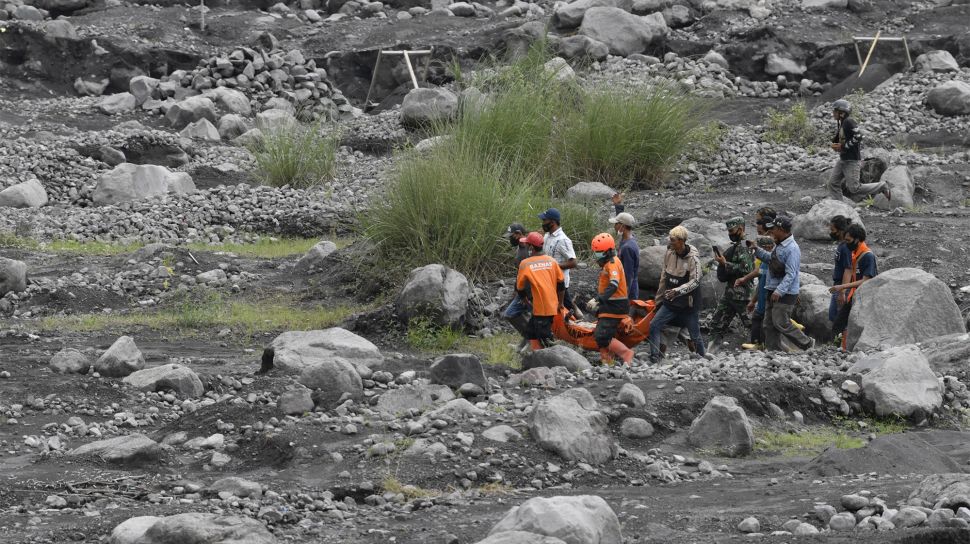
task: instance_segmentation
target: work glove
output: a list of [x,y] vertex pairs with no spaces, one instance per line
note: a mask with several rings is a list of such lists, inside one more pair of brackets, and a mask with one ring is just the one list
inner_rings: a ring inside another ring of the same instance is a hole
[[599,301],[595,298],[593,298],[588,301],[586,305],[588,310],[592,312],[596,312],[596,311],[599,306]]

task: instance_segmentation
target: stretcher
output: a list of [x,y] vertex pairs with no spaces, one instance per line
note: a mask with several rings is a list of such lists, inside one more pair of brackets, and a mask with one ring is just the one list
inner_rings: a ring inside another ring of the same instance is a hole
[[[574,319],[565,308],[561,308],[559,314],[554,316],[552,328],[553,335],[559,339],[587,350],[599,350],[593,335],[596,323],[581,322]],[[625,317],[618,326],[616,338],[630,349],[649,338],[650,324],[656,312],[655,302],[651,300],[646,301],[635,300],[630,303],[640,313],[645,313],[644,317]]]

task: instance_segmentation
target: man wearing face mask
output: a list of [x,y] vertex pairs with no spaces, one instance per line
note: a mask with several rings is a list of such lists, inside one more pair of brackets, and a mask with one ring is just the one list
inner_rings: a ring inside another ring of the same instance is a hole
[[592,239],[591,248],[597,263],[601,268],[596,296],[587,303],[587,308],[597,313],[597,322],[594,334],[603,364],[612,366],[615,354],[630,367],[635,353],[615,337],[619,324],[628,315],[630,306],[627,290],[626,276],[622,264],[616,255],[614,239],[609,233],[601,233]]
[[[519,347],[523,349],[528,333],[528,317],[525,315],[527,308],[517,292],[503,314],[503,315],[509,322],[523,337],[523,344]],[[530,246],[522,242],[526,235],[525,227],[518,223],[512,223],[507,229],[504,236],[515,250],[515,265],[517,270],[522,261],[530,257]]]
[[726,283],[724,292],[712,318],[710,326],[711,334],[709,344],[713,351],[727,333],[734,318],[738,317],[745,327],[749,327],[746,308],[751,296],[751,288],[749,283],[738,284],[737,280],[745,277],[754,270],[754,260],[751,253],[744,245],[745,226],[743,217],[734,217],[725,222],[732,245],[723,252],[715,255],[718,265],[717,275],[719,281]]
[[623,212],[622,198],[624,193],[618,193],[613,196],[613,200],[616,216],[609,219],[610,223],[614,225],[615,231],[620,240],[618,252],[618,256],[623,266],[629,298],[631,301],[639,298],[638,280],[639,258],[640,249],[633,234],[633,229],[636,224],[636,220],[631,214]]
[[776,243],[775,249],[770,253],[761,248],[755,248],[756,255],[764,261],[768,261],[769,274],[766,280],[766,288],[768,295],[764,324],[764,338],[767,350],[781,350],[780,337],[784,337],[800,349],[807,351],[815,346],[814,339],[808,337],[792,322],[791,317],[798,299],[800,284],[800,267],[801,251],[792,234],[792,222],[789,217],[780,215],[764,225]]
[[[835,252],[833,274],[833,285],[841,285],[849,282],[852,252],[846,245],[844,241],[845,232],[852,223],[850,218],[839,215],[832,218],[829,225],[830,229],[830,239],[837,244]],[[828,315],[829,321],[834,322],[842,305],[846,302],[845,291],[834,292],[833,290],[830,302]]]
[[701,281],[701,268],[698,250],[688,244],[688,230],[682,226],[676,226],[669,233],[670,242],[664,258],[664,265],[657,294],[656,301],[660,306],[651,323],[649,338],[650,358],[651,364],[658,364],[662,356],[660,347],[664,328],[669,325],[686,327],[694,344],[698,356],[705,356],[705,350],[699,324],[699,314],[701,307],[700,285]]
[[834,294],[839,294],[846,302],[840,307],[836,318],[833,323],[833,335],[842,335],[842,351],[846,349],[846,337],[845,333],[852,304],[852,299],[859,286],[878,274],[876,258],[867,245],[865,228],[858,224],[852,224],[847,227],[844,237],[844,242],[851,254],[851,260],[849,268],[847,281],[840,285],[835,285],[829,290]]
[[571,240],[565,233],[561,227],[561,215],[558,209],[551,208],[538,215],[541,221],[544,233],[544,242],[545,254],[556,260],[563,272],[565,289],[564,300],[564,306],[571,311],[579,319],[583,319],[583,314],[574,304],[569,290],[570,278],[569,270],[576,267],[577,263],[576,254]]

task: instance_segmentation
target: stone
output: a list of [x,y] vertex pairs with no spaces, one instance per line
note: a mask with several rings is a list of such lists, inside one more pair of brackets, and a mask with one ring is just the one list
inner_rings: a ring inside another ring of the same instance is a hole
[[437,325],[457,327],[464,323],[471,291],[467,278],[459,272],[439,264],[430,264],[411,271],[402,290],[395,300],[395,311],[398,318],[407,324],[413,319],[424,319]]
[[258,499],[262,497],[263,493],[262,486],[257,482],[237,477],[226,477],[216,481],[206,488],[206,492],[216,495],[225,492],[230,493],[234,496],[240,498],[251,498]]
[[562,38],[559,42],[555,44],[557,54],[562,57],[568,59],[588,59],[594,61],[605,61],[609,54],[609,48],[603,43],[583,35],[575,35]]
[[103,113],[110,115],[115,115],[134,111],[138,104],[135,96],[127,92],[105,96],[98,104],[98,109]]
[[636,408],[644,406],[646,402],[645,396],[642,390],[634,384],[630,383],[626,383],[621,386],[616,398],[616,401],[621,404]]
[[852,219],[853,223],[864,225],[858,212],[855,207],[844,201],[839,201],[831,199],[824,199],[814,205],[807,213],[797,215],[792,219],[793,233],[797,238],[821,241],[829,241],[829,225],[833,217],[840,215]]
[[141,164],[123,163],[109,171],[102,174],[92,194],[92,201],[97,205],[110,205],[128,201],[139,200],[166,194],[184,194],[194,192],[196,188],[191,176],[184,172],[174,172],[165,167],[151,164]]
[[31,5],[49,12],[55,12],[54,15],[66,15],[90,6],[93,2],[89,0],[32,0]]
[[654,433],[654,428],[649,422],[640,418],[630,417],[623,420],[621,424],[620,431],[621,435],[627,438],[638,439],[650,438]]
[[579,30],[580,34],[602,43],[608,47],[610,54],[625,56],[637,53],[641,53],[650,45],[666,36],[670,32],[661,14],[657,13],[646,16],[638,16],[616,7],[591,7],[586,12]]
[[179,132],[179,135],[185,138],[213,142],[217,142],[221,140],[221,136],[219,131],[213,123],[208,120],[203,118],[188,125]]
[[132,77],[129,83],[129,93],[135,97],[135,102],[137,106],[141,106],[150,99],[157,97],[157,92],[160,81],[157,79],[142,75]]
[[144,358],[131,336],[121,336],[97,359],[93,369],[102,376],[109,377],[124,377],[143,368],[145,364]]
[[[486,412],[472,404],[467,400],[463,398],[452,398],[443,405],[427,413],[427,416],[431,419],[442,419],[461,420],[485,416]],[[448,395],[440,391],[437,393],[433,393],[432,396],[437,395],[436,399],[447,399]]]
[[48,203],[48,196],[46,190],[37,178],[33,177],[27,181],[16,184],[6,188],[0,191],[0,207],[21,208],[36,208],[44,206]]
[[448,121],[457,115],[459,104],[458,97],[449,90],[440,88],[418,88],[410,90],[405,96],[401,108],[401,122],[405,127],[414,128],[432,126]]
[[587,495],[572,496],[537,497],[528,500],[519,506],[511,509],[489,532],[490,536],[512,531],[522,531],[557,538],[568,544],[622,544],[621,528],[617,517],[607,502],[599,496]]
[[235,139],[241,136],[251,129],[243,117],[237,114],[226,114],[219,119],[217,126],[218,134],[222,139],[230,141]]
[[663,262],[666,251],[666,247],[661,245],[655,246],[648,246],[640,250],[640,264],[638,272],[638,282],[641,289],[656,291],[658,289],[660,279],[663,269]]
[[820,531],[813,525],[808,523],[799,523],[792,532],[794,536],[799,536],[819,534]]
[[170,123],[174,129],[179,130],[192,123],[201,119],[206,119],[214,123],[218,118],[212,100],[204,96],[198,95],[186,98],[176,103],[170,107],[166,114],[166,118]]
[[490,535],[483,540],[478,541],[476,544],[565,544],[563,540],[554,537],[550,537],[530,532],[518,531],[507,531]]
[[247,131],[241,135],[233,139],[232,143],[241,147],[253,148],[262,145],[264,138],[263,132],[259,128],[254,128]]
[[[455,396],[451,389],[446,386],[436,385],[410,385],[387,391],[378,398],[376,406],[378,410],[386,414],[403,414],[415,410],[419,412],[424,412],[440,403],[454,400]],[[456,399],[468,403],[465,399]]]
[[299,123],[295,116],[288,111],[280,109],[269,109],[256,114],[256,127],[264,133],[272,134],[278,132],[285,132],[293,130],[299,127]]
[[737,527],[740,532],[745,533],[756,533],[760,532],[761,528],[760,523],[758,519],[754,517],[749,517],[744,519],[739,523]]
[[[931,274],[917,268],[895,268],[881,273],[865,283],[856,292],[848,322],[847,345],[848,350],[870,350],[915,343],[950,334],[962,334],[966,332],[964,320],[948,286]],[[884,317],[893,315],[893,320]]]
[[241,91],[224,87],[220,87],[206,91],[203,95],[211,98],[215,104],[222,109],[230,113],[248,117],[253,114],[251,104],[247,96]]
[[688,243],[692,245],[696,245],[701,253],[702,258],[707,255],[713,255],[709,245],[716,245],[725,250],[731,243],[726,227],[722,221],[715,221],[710,219],[695,217],[683,221],[680,225],[687,229],[689,233]]
[[139,544],[277,544],[278,540],[269,532],[263,523],[250,517],[234,516],[225,516],[216,514],[192,512],[163,517],[148,529]]
[[532,413],[529,422],[530,436],[544,449],[555,453],[567,460],[599,464],[604,463],[616,457],[618,449],[609,429],[607,416],[601,412],[592,396],[587,390],[581,388],[569,390],[559,395],[541,400]]
[[869,506],[869,499],[863,496],[854,494],[841,496],[840,502],[843,508],[849,511],[854,512]]
[[123,152],[113,147],[105,145],[100,147],[98,151],[101,160],[110,166],[114,167],[126,162],[126,158]]
[[485,439],[500,443],[515,442],[519,441],[523,439],[522,435],[515,429],[507,425],[496,425],[483,431],[480,435]]
[[617,192],[612,188],[600,182],[580,182],[567,189],[566,195],[567,199],[583,203],[601,204],[609,201],[612,196]]
[[916,58],[915,65],[918,71],[937,72],[956,72],[960,70],[959,65],[950,52],[945,50],[937,50],[926,53],[920,55]]
[[145,532],[161,518],[154,516],[138,516],[129,519],[116,526],[112,531],[108,541],[111,544],[138,544],[143,541]]
[[926,99],[926,105],[940,115],[949,116],[970,115],[970,84],[961,81],[953,80],[944,83],[930,90]]
[[887,210],[894,209],[898,207],[908,208],[914,206],[915,202],[914,200],[915,184],[912,174],[908,167],[904,165],[900,165],[888,169],[879,180],[886,182],[891,190],[891,202],[882,194],[875,195],[873,202],[873,206],[877,208]]
[[855,529],[856,523],[855,516],[849,512],[836,513],[829,521],[828,525],[831,530],[836,531],[850,531]]
[[107,78],[95,81],[86,80],[78,76],[75,81],[73,86],[79,96],[101,96],[107,88],[110,82],[111,81]]
[[522,359],[522,369],[525,370],[542,367],[550,368],[559,367],[563,367],[572,372],[581,372],[593,367],[586,358],[575,350],[565,345],[558,344],[550,347],[534,351],[526,355]]
[[363,398],[363,386],[361,377],[354,365],[342,358],[336,357],[328,359],[317,359],[314,363],[303,370],[298,379],[299,383],[314,391],[311,396],[315,405],[325,410],[333,409],[346,400],[352,400],[357,401]]
[[228,277],[225,271],[217,268],[197,274],[195,278],[198,284],[207,285],[221,285],[227,281]]
[[337,246],[334,242],[327,240],[321,240],[312,247],[296,264],[296,269],[301,271],[322,270],[325,265],[327,258],[337,250]]
[[839,9],[846,9],[848,6],[848,0],[801,0],[801,8],[808,10]]
[[899,512],[890,520],[895,526],[902,529],[907,528],[917,527],[923,524],[927,518],[927,514],[921,510],[914,507],[907,506],[900,508]]
[[661,12],[666,25],[672,28],[682,28],[690,25],[695,19],[688,7],[680,4],[676,4],[665,9]]
[[125,465],[154,462],[160,458],[162,451],[160,446],[155,441],[140,433],[119,436],[86,444],[67,452],[67,456],[78,457],[97,457],[107,463]]
[[475,8],[472,4],[465,2],[456,2],[449,5],[448,8],[456,17],[474,17],[476,14]]
[[144,391],[173,391],[183,398],[192,398],[200,396],[204,393],[205,389],[200,379],[196,373],[187,367],[177,364],[166,364],[133,372],[124,378],[123,382],[128,384],[137,389]]
[[967,508],[970,504],[966,504],[970,499],[970,475],[963,473],[952,472],[940,474],[931,474],[924,478],[913,492],[909,496],[909,501],[920,500],[927,504],[940,505],[947,508],[956,509],[959,516],[969,520]]
[[[291,331],[280,334],[270,344],[264,353],[264,361],[269,354],[272,358],[272,367],[287,375],[298,375],[315,366],[333,361],[340,361],[350,363],[360,377],[371,376],[373,367],[383,365],[384,357],[376,346],[368,340],[340,327],[335,327],[323,330],[301,331]],[[347,379],[352,380],[348,375]]]
[[554,57],[545,63],[543,67],[545,75],[557,81],[564,82],[571,82],[576,81],[577,77],[575,72],[565,59],[558,57]]
[[787,57],[784,57],[776,53],[771,53],[767,56],[764,70],[766,74],[774,76],[779,75],[790,75],[801,76],[806,72],[807,68],[804,62],[795,60]]
[[449,354],[435,360],[429,368],[430,372],[431,383],[445,385],[455,389],[469,383],[480,386],[486,393],[489,389],[489,385],[484,373],[482,364],[477,356],[470,354]]
[[793,317],[798,322],[805,326],[804,332],[810,336],[820,340],[826,341],[831,338],[832,323],[829,319],[828,313],[831,297],[827,286],[820,284],[805,284],[803,276],[803,282],[800,287],[798,301]]
[[688,443],[696,448],[716,450],[732,457],[738,457],[746,455],[752,451],[754,443],[754,437],[752,427],[743,408],[737,405],[736,398],[725,396],[716,396],[707,403],[700,414],[691,424],[688,436]]
[[33,6],[25,5],[17,5],[12,12],[13,18],[26,21],[43,21],[45,17],[43,13],[40,10]]
[[311,391],[305,387],[299,386],[282,392],[278,404],[281,412],[286,415],[301,415],[305,413],[313,411],[315,405],[312,398]]
[[573,29],[579,27],[582,22],[587,10],[593,7],[610,7],[619,8],[625,11],[629,11],[633,8],[631,0],[576,0],[571,2],[559,4],[554,7],[551,22],[556,28],[563,29]]
[[862,374],[861,384],[863,396],[867,404],[871,404],[875,414],[882,417],[895,415],[905,417],[922,414],[927,415],[936,411],[941,407],[943,400],[941,386],[927,360],[915,345],[894,347],[861,359],[848,369],[848,375]]
[[708,63],[720,66],[725,69],[729,69],[729,64],[725,57],[719,53],[713,50],[709,50],[702,59]]
[[52,370],[58,373],[71,373],[84,374],[88,372],[92,362],[90,358],[79,350],[71,348],[65,348],[54,355],[51,359],[49,365]]
[[10,292],[17,293],[25,291],[27,287],[27,283],[26,264],[22,261],[0,257],[0,297]]

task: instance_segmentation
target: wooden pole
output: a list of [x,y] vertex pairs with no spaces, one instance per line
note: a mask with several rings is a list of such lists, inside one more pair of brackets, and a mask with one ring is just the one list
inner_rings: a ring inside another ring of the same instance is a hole
[[861,77],[865,71],[880,37],[881,33],[880,29],[876,34],[871,45],[868,53],[859,73],[859,77]]
[[415,89],[419,88],[418,82],[413,69],[408,52],[405,52],[403,56],[410,76]]
[[377,57],[372,75],[371,81],[367,95],[365,99],[364,108],[368,108],[370,103],[370,98],[373,91],[375,85],[377,72],[384,52],[380,50]]
[[200,28],[202,33],[206,32],[205,31],[205,0],[200,0],[200,7],[201,21]]

